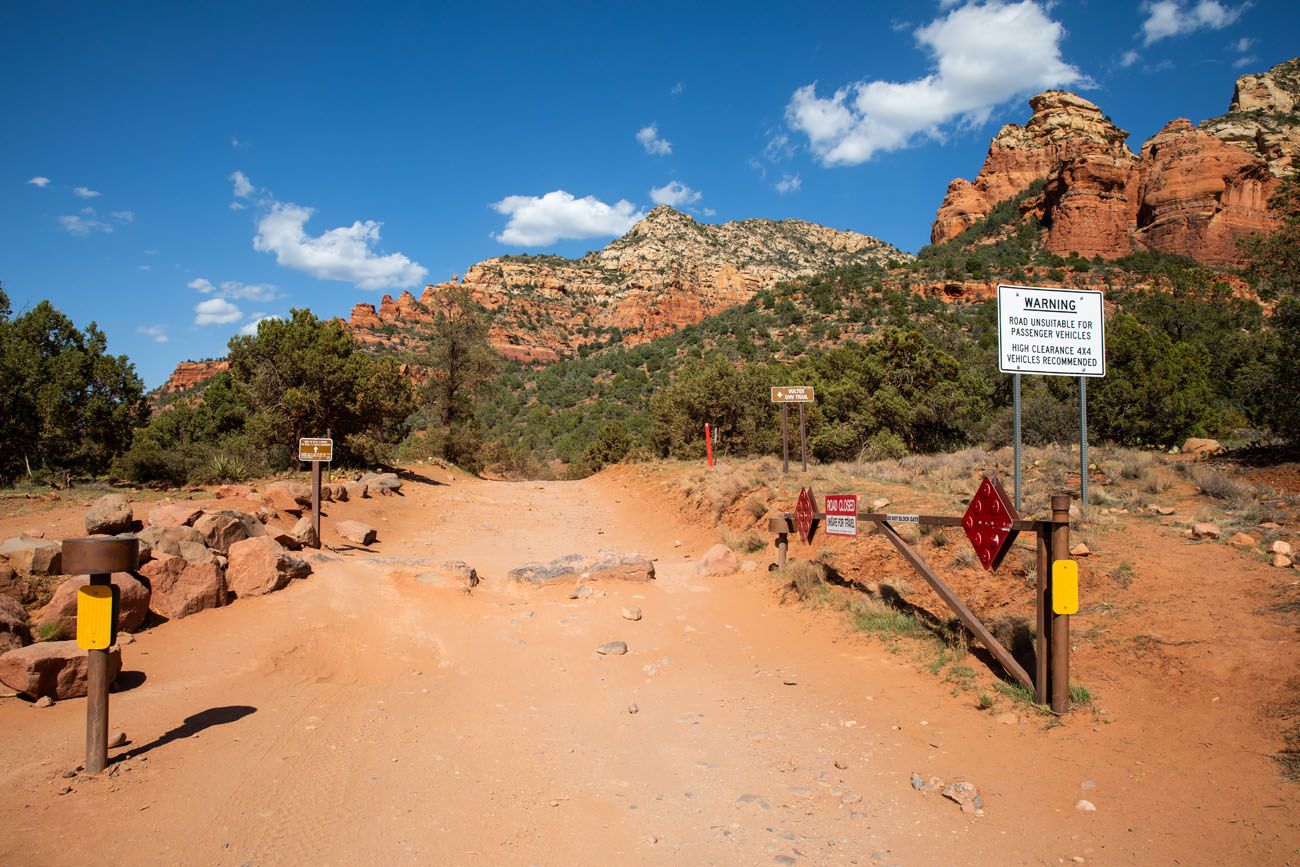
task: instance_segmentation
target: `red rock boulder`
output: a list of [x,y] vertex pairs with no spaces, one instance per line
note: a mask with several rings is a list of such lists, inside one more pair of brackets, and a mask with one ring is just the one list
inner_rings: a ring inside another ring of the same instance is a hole
[[[17,691],[36,698],[46,696],[58,700],[82,697],[87,694],[87,652],[78,647],[74,640],[37,643],[0,655],[0,682]],[[110,684],[121,671],[121,649],[115,646],[109,649],[109,672]]]
[[[112,573],[111,583],[119,588],[120,602],[118,617],[118,631],[133,632],[142,625],[149,611],[150,590],[130,573]],[[61,620],[66,626],[67,634],[75,634],[77,622],[78,591],[89,584],[89,576],[72,576],[59,585],[50,601],[37,616],[37,622],[42,624]]]
[[173,503],[159,506],[149,512],[147,523],[152,527],[170,527],[189,526],[204,512],[190,503]]
[[230,549],[226,577],[229,590],[238,597],[259,596],[284,588],[292,579],[305,577],[311,573],[311,567],[306,561],[294,555],[269,537],[257,537],[234,543]]
[[7,596],[0,596],[0,653],[19,648],[31,643],[31,637],[27,611],[18,601]]
[[178,556],[163,555],[142,567],[140,573],[150,584],[150,610],[159,616],[169,619],[182,618],[206,609],[224,605],[226,594],[225,581],[220,567],[214,564],[194,562]]

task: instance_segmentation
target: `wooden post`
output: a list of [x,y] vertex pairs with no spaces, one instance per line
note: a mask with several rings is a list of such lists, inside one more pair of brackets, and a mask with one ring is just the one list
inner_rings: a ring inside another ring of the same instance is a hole
[[804,403],[799,403],[799,416],[800,436],[802,459],[802,470],[805,474],[808,468],[807,461],[807,447]]
[[[1050,612],[1051,671],[1049,679],[1051,687],[1051,707],[1054,713],[1063,714],[1069,712],[1069,655],[1070,651],[1069,628],[1069,615],[1061,615]],[[1069,538],[1070,534],[1069,519],[1070,495],[1065,493],[1051,495],[1052,521],[1057,522],[1053,528],[1050,550],[1051,563],[1069,558]],[[1049,581],[1049,600],[1051,594]]]
[[321,461],[312,461],[312,522],[316,541],[313,547],[319,549],[321,545],[320,538],[320,510],[322,475]]
[[789,546],[788,533],[782,532],[777,534],[776,542],[777,552],[777,564],[779,569],[785,569],[788,561],[788,550]]
[[1050,699],[1049,682],[1049,614],[1050,608],[1049,587],[1051,532],[1051,524],[1042,521],[1035,532],[1037,545],[1036,597],[1036,612],[1037,616],[1035,644],[1035,701],[1041,705],[1047,705]]
[[[86,755],[85,768],[88,773],[96,774],[104,770],[107,764],[109,694],[109,650],[87,650],[87,700]],[[89,585],[111,586],[111,576],[107,574],[92,574],[89,579]]]
[[788,411],[788,403],[781,403],[781,410],[782,433],[783,445],[783,474],[788,474],[789,452]]

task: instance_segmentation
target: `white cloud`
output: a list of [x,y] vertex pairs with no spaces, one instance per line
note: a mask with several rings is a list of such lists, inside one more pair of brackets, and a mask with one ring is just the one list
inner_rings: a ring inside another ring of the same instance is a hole
[[160,251],[156,249],[147,249],[142,252],[146,255],[154,256],[159,255]]
[[85,236],[96,232],[109,233],[113,231],[112,225],[99,219],[94,209],[88,207],[83,209],[79,215],[69,215],[59,216],[57,220],[61,227],[71,234],[79,236]]
[[784,133],[777,133],[770,136],[764,147],[763,156],[771,163],[779,163],[794,156],[795,148],[789,137]]
[[78,186],[73,189],[74,194],[82,198],[90,198],[99,197],[101,193],[83,186]]
[[782,195],[798,191],[801,187],[802,182],[801,177],[797,174],[784,174],[781,180],[775,184],[773,188]]
[[657,204],[678,207],[694,204],[701,199],[702,194],[676,181],[671,181],[661,187],[650,189],[650,197]]
[[658,135],[657,124],[653,123],[637,131],[636,138],[648,154],[655,155],[668,155],[672,153],[671,143]]
[[231,136],[230,143],[233,148],[243,150],[251,146],[251,143],[245,140],[241,140],[236,136]]
[[670,90],[671,95],[680,95],[684,90],[684,83],[678,80]]
[[136,332],[149,336],[157,343],[168,343],[170,338],[167,333],[167,325],[155,324],[153,325],[142,325],[137,327]]
[[1119,66],[1123,68],[1127,68],[1133,65],[1140,59],[1140,55],[1138,51],[1134,49],[1130,49],[1123,54],[1118,62]]
[[34,176],[25,183],[32,185],[42,189],[50,183],[50,179],[43,176]]
[[242,210],[248,207],[247,203],[257,192],[256,188],[242,171],[237,170],[227,177],[233,184],[233,192],[234,200],[229,204],[230,209]]
[[239,335],[249,337],[256,335],[260,324],[265,321],[277,321],[283,318],[273,314],[253,313],[251,320],[238,330]]
[[703,216],[708,217],[716,216],[716,210],[712,208],[703,208],[701,212]]
[[269,211],[260,219],[253,244],[255,251],[276,253],[277,264],[304,272],[316,278],[349,282],[362,289],[404,288],[419,284],[427,275],[427,270],[401,253],[379,254],[373,248],[379,243],[381,223],[374,221],[355,221],[352,225],[328,230],[317,236],[308,236],[303,228],[314,212],[311,208],[289,203],[271,202]]
[[236,170],[227,178],[233,182],[233,194],[236,198],[247,199],[255,192],[255,188],[247,176],[241,171]]
[[274,284],[247,284],[236,281],[222,281],[219,285],[215,285],[206,278],[197,278],[188,282],[187,287],[198,291],[204,294],[214,294],[219,297],[258,301],[266,301],[278,299],[282,294]]
[[1239,69],[1248,66],[1257,62],[1259,58],[1255,55],[1243,55],[1235,60],[1233,63],[1233,67]]
[[933,72],[908,82],[864,81],[846,85],[827,98],[817,96],[815,83],[797,89],[786,109],[787,123],[808,136],[810,148],[824,165],[854,165],[870,159],[877,153],[909,147],[915,137],[942,138],[944,125],[954,122],[968,127],[986,123],[994,108],[1014,98],[1052,87],[1090,83],[1086,76],[1060,56],[1064,28],[1048,16],[1042,4],[1031,0],[1015,3],[993,1],[982,4],[968,3],[916,31],[917,42],[933,58]]
[[1200,0],[1185,6],[1180,0],[1157,0],[1157,2],[1144,2],[1141,7],[1147,16],[1141,27],[1145,46],[1160,40],[1186,34],[1203,29],[1220,30],[1236,21],[1245,9],[1247,4],[1235,7],[1226,6],[1214,0]]
[[134,221],[135,215],[133,211],[127,210],[110,212],[110,216],[115,220],[121,223],[130,223]]
[[228,324],[243,318],[243,313],[239,308],[224,298],[213,298],[201,302],[195,306],[195,324],[201,326],[220,324]]
[[505,244],[519,246],[534,246],[550,244],[559,239],[578,239],[602,236],[617,236],[625,233],[645,215],[624,199],[611,206],[591,196],[578,199],[562,189],[540,196],[510,196],[490,205],[492,209],[509,217],[505,229],[493,238]]

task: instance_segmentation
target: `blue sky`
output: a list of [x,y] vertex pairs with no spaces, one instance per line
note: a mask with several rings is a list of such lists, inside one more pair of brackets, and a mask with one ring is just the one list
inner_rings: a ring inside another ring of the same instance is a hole
[[82,326],[94,319],[109,335],[111,351],[130,355],[149,386],[159,385],[181,359],[222,356],[228,338],[262,317],[307,305],[320,316],[346,315],[353,304],[450,278],[481,259],[512,252],[555,252],[570,256],[601,247],[657,202],[675,203],[704,221],[795,218],[861,231],[913,252],[927,241],[930,223],[951,177],[973,177],[998,126],[1028,119],[1027,96],[1054,84],[1087,95],[1130,132],[1133,149],[1174,116],[1202,120],[1226,110],[1234,79],[1300,53],[1300,12],[1292,2],[1205,0],[1099,3],[711,3],[496,4],[6,3],[0,12],[0,279],[19,312],[47,297]]

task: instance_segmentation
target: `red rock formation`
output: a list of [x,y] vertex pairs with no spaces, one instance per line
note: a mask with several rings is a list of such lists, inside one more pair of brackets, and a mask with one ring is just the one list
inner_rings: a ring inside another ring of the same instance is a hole
[[357,303],[353,308],[348,320],[348,326],[354,333],[360,329],[379,328],[382,323],[376,314],[375,305],[367,303]]
[[357,305],[348,324],[357,338],[377,351],[410,351],[420,348],[448,289],[463,290],[494,315],[488,340],[504,357],[530,364],[545,364],[576,353],[580,345],[604,342],[617,329],[622,343],[639,343],[676,330],[750,298],[760,290],[782,280],[843,265],[909,257],[874,238],[796,221],[753,220],[719,225],[700,224],[682,213],[661,205],[605,249],[574,260],[553,256],[503,256],[475,264],[460,279],[426,287],[418,300],[408,291],[395,300],[384,295],[377,313],[371,305]]
[[973,184],[960,178],[951,182],[932,228],[931,243],[947,241],[984,218],[995,205],[1024,191],[1035,181],[1046,179],[1062,162],[1089,154],[1105,155],[1120,164],[1135,159],[1124,143],[1128,133],[1114,125],[1094,103],[1070,93],[1052,90],[1037,95],[1029,101],[1034,114],[1023,127],[1012,124],[1004,126],[992,141],[985,161]]
[[1138,214],[1138,174],[1131,159],[1104,154],[1087,154],[1064,162],[1046,181],[1041,208],[1043,220],[1050,225],[1043,244],[1046,249],[1061,256],[1074,252],[1088,259],[1094,256],[1112,257],[1132,250],[1130,235]]
[[1237,241],[1273,227],[1267,204],[1278,184],[1265,161],[1206,132],[1193,128],[1189,120],[1179,119],[1171,122],[1143,146],[1140,193],[1141,202],[1135,237],[1142,246],[1158,251],[1189,256],[1215,267],[1232,267],[1241,263]]
[[1123,143],[1127,134],[1113,125],[1093,103],[1059,91],[1049,91],[1029,101],[1035,113],[1024,127],[1008,125],[995,137],[981,171],[973,183],[958,178],[951,183],[932,228],[932,243],[948,241],[985,217],[995,205],[1027,189],[1036,179],[1044,182],[1043,194],[1022,203],[1022,214],[1037,216],[1044,227],[1043,246],[1052,253],[1113,258],[1141,249],[1189,256],[1214,267],[1229,268],[1240,264],[1239,240],[1273,229],[1267,203],[1300,148],[1300,129],[1291,113],[1300,99],[1300,61],[1287,61],[1264,74],[1239,78],[1230,113],[1194,129],[1188,120],[1174,120],[1144,145],[1140,156],[1134,156]]
[[214,376],[229,368],[229,360],[211,360],[209,361],[186,361],[179,363],[171,375],[161,388],[161,392],[165,394],[173,394],[188,391],[204,384]]

